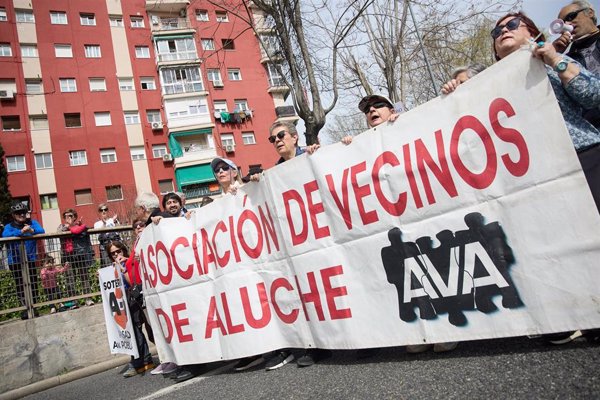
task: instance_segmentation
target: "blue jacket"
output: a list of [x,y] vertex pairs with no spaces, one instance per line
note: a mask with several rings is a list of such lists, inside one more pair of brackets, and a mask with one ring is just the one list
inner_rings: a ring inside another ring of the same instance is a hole
[[[34,229],[34,233],[28,232],[24,234],[21,232],[22,226],[17,225],[13,222],[6,225],[2,234],[2,237],[22,237],[31,236],[34,234],[42,234],[46,232],[36,220],[32,220],[30,226]],[[9,244],[7,248],[8,252],[8,264],[21,264],[21,259],[20,251],[19,249],[20,245],[17,241]],[[28,261],[35,261],[37,258],[37,248],[35,240],[28,240],[24,242]]]

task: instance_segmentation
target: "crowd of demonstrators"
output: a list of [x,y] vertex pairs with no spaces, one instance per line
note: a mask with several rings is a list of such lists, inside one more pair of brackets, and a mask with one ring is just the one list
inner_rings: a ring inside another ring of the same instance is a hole
[[[57,230],[59,233],[70,232],[72,235],[60,239],[61,247],[61,260],[64,262],[69,262],[71,266],[70,270],[66,272],[67,284],[67,295],[70,297],[76,295],[76,286],[79,281],[83,293],[91,293],[90,276],[90,271],[94,264],[94,253],[90,237],[87,227],[74,209],[68,208],[62,214],[64,222],[58,226]],[[90,297],[85,300],[86,306],[90,306],[95,303]],[[72,308],[76,307],[76,303],[69,302],[64,305]]]
[[[115,212],[111,218],[109,215],[109,207],[105,202],[98,205],[99,220],[94,223],[94,229],[112,228],[120,224],[117,215]],[[121,240],[121,238],[119,234],[115,232],[103,232],[98,235],[98,239],[100,246],[101,266],[104,267],[112,264],[112,260],[105,251],[106,245],[112,241]]]
[[[11,237],[27,237],[36,234],[42,234],[46,232],[36,220],[27,219],[28,208],[22,203],[18,203],[10,207],[13,221],[6,225],[2,233],[2,237],[6,238]],[[24,278],[22,269],[22,265],[25,260],[21,258],[20,243],[14,242],[7,245],[7,254],[9,268],[12,273],[16,288],[17,296],[22,307],[25,306]],[[38,291],[38,279],[36,267],[37,253],[37,244],[35,240],[26,240],[24,245],[27,259],[26,265],[28,277],[32,290],[33,302],[37,303],[39,298]],[[21,313],[21,319],[28,319],[27,311]]]
[[[42,261],[42,267],[40,273],[43,289],[48,301],[59,299],[62,297],[61,289],[58,283],[58,276],[69,270],[70,266],[70,262],[65,262],[62,266],[56,264],[54,258],[47,254]],[[62,311],[66,310],[64,304],[60,303],[59,305],[53,304],[51,306],[50,313],[52,314],[57,312],[57,310]]]

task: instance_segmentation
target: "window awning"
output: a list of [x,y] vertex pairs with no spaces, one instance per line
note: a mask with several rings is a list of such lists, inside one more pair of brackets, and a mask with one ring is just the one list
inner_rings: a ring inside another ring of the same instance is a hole
[[186,167],[178,168],[175,172],[177,183],[180,188],[183,186],[188,185],[207,182],[216,181],[212,170],[209,164],[204,164],[202,165],[197,165]]
[[200,134],[212,134],[212,128],[204,128],[200,129],[196,129],[187,131],[171,132],[170,134],[176,138],[181,137]]

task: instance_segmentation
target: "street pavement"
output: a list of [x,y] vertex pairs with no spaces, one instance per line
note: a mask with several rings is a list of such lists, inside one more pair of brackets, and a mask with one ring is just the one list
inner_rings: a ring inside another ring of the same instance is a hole
[[84,378],[26,397],[26,399],[85,399],[215,399],[466,399],[492,398],[497,399],[596,399],[600,398],[600,375],[597,371],[600,361],[600,347],[581,338],[562,346],[547,345],[540,339],[509,338],[503,339],[462,342],[455,351],[443,354],[430,352],[415,355],[407,354],[403,347],[380,349],[374,357],[358,360],[356,351],[334,351],[333,357],[307,368],[298,368],[295,363],[269,372],[259,367],[240,373],[231,370],[232,362],[214,364],[208,372],[191,380],[177,384],[165,378],[148,374],[127,379],[120,376],[121,367]]

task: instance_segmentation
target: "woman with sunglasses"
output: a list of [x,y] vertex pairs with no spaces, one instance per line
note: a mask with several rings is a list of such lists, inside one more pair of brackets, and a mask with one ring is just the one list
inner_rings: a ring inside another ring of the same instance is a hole
[[[102,203],[98,206],[99,220],[94,223],[94,229],[98,229],[114,227],[119,224],[116,213],[114,213],[113,217],[109,217],[109,209],[107,203]],[[105,251],[105,246],[111,241],[117,241],[121,239],[118,233],[114,232],[103,232],[98,235],[98,240],[100,244],[100,248],[102,264],[102,267],[110,265],[112,261],[111,259]]]
[[222,195],[229,193],[236,195],[238,189],[242,184],[236,164],[231,160],[224,158],[214,158],[211,163],[211,168],[216,179],[222,189]]
[[147,322],[143,310],[143,299],[141,296],[141,281],[138,273],[129,273],[126,267],[126,263],[129,257],[128,249],[121,241],[112,241],[106,245],[106,251],[113,261],[113,266],[122,276],[126,292],[126,296],[136,342],[138,349],[139,357],[135,359],[131,355],[131,360],[127,370],[123,373],[123,377],[128,378],[154,368],[152,357],[150,353],[148,343],[142,329],[143,324]]

